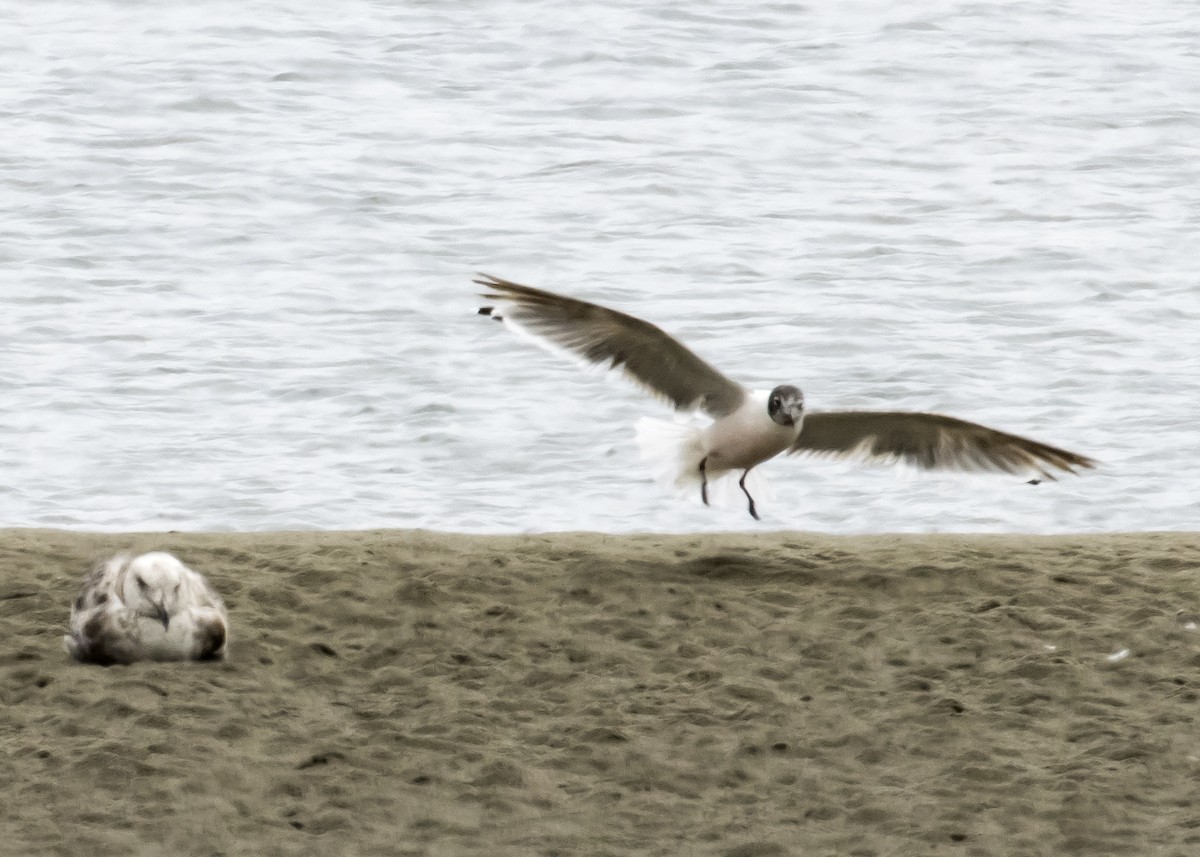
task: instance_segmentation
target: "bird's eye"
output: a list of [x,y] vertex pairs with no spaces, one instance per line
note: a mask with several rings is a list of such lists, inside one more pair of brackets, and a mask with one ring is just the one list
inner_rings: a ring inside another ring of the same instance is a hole
[[146,582],[140,577],[136,577],[135,580],[137,584],[140,589],[145,589],[147,586]]

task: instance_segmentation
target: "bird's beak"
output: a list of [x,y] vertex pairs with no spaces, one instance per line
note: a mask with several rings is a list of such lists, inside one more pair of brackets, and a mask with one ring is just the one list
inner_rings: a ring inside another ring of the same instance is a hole
[[155,604],[155,616],[162,624],[165,630],[169,629],[170,616],[161,604]]

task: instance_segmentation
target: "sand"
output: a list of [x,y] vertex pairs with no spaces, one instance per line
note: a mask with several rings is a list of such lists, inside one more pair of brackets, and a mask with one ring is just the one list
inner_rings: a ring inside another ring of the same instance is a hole
[[[6,762],[0,852],[16,855],[709,855],[724,857],[787,855],[1200,855],[1200,535],[1178,533],[1054,537],[936,536],[833,537],[799,534],[610,537],[591,534],[479,537],[412,532],[97,535],[44,530],[0,530],[0,730]],[[71,663],[59,642],[84,569],[94,558],[127,549],[168,549],[209,576],[229,605],[234,629],[228,662],[100,668]]]

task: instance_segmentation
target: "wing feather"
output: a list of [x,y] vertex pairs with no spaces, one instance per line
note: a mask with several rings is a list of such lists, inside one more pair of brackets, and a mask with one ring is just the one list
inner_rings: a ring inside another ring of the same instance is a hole
[[845,411],[806,414],[801,432],[788,453],[845,458],[884,463],[904,462],[924,470],[953,470],[971,472],[1033,473],[1039,479],[1055,480],[1052,470],[1070,473],[1095,467],[1094,459],[1023,437],[945,415],[915,412],[890,412]]
[[638,318],[601,306],[482,274],[473,281],[489,290],[482,297],[498,302],[494,307],[482,307],[480,311],[554,349],[564,351],[591,364],[620,371],[644,389],[682,410],[700,408],[715,419],[729,414],[741,404],[747,392],[659,328]]

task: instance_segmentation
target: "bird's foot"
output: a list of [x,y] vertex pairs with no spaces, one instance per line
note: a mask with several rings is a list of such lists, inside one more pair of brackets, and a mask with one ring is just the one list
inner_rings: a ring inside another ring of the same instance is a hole
[[756,505],[754,499],[746,488],[745,481],[750,471],[747,469],[739,481],[739,486],[743,491],[747,498],[749,503],[749,514],[756,520],[761,520],[756,510]]

